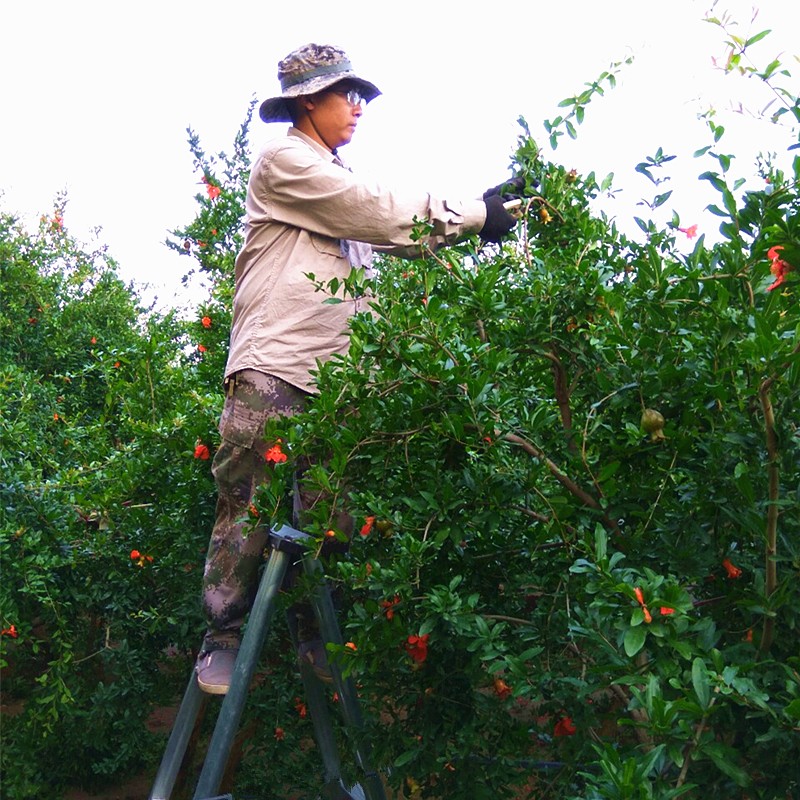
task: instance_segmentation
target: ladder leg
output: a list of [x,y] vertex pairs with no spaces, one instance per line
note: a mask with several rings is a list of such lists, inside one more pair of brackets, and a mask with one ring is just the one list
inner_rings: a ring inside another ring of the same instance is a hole
[[205,800],[216,795],[223,777],[232,746],[240,721],[253,675],[267,635],[276,604],[276,597],[289,565],[290,556],[284,551],[273,549],[261,579],[236,661],[230,687],[223,701],[202,771],[195,791],[194,800]]
[[[341,777],[341,767],[339,753],[335,741],[335,735],[328,707],[325,688],[323,684],[316,676],[310,664],[301,659],[300,664],[300,672],[309,713],[314,729],[314,735],[323,763],[326,784],[339,781]],[[294,649],[297,651],[299,644],[296,633],[295,627],[292,623],[291,611],[286,614],[289,619],[289,628]]]
[[207,698],[198,687],[194,670],[193,669],[169,738],[167,746],[149,796],[149,800],[169,800],[186,753],[187,746],[201,709],[205,705]]
[[[345,724],[350,728],[354,736],[356,760],[363,773],[363,787],[367,800],[386,800],[385,789],[380,776],[372,766],[369,745],[364,734],[364,725],[358,701],[355,683],[351,677],[344,678],[338,665],[332,660],[330,667],[334,682],[339,698]],[[343,639],[339,626],[330,590],[325,580],[324,571],[319,560],[307,556],[303,561],[303,567],[306,574],[314,580],[315,586],[312,602],[318,621],[323,641],[343,645]]]

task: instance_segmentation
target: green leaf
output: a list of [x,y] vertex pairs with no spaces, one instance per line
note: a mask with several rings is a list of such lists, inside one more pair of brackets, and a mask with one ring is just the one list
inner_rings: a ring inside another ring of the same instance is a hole
[[744,47],[747,47],[763,39],[771,33],[770,29],[762,31],[747,39],[744,44]]
[[672,194],[672,189],[670,191],[660,194],[655,198],[652,204],[654,208],[661,206]]
[[789,703],[784,710],[785,714],[791,718],[795,720],[800,720],[800,699],[796,699]]
[[737,754],[733,750],[720,743],[711,743],[702,750],[714,763],[717,768],[733,780],[738,786],[743,787],[748,786],[751,782],[748,774],[731,760]]
[[708,709],[710,698],[710,687],[708,675],[704,660],[698,656],[693,662],[692,667],[692,684],[700,705],[704,710]]
[[644,626],[630,627],[625,634],[623,643],[625,652],[628,657],[633,657],[641,650],[644,645],[646,639],[647,631]]
[[605,529],[598,523],[595,528],[595,555],[596,559],[599,564],[605,561],[607,557],[607,535]]
[[414,759],[418,754],[418,749],[412,749],[414,750],[409,750],[403,753],[396,759],[394,763],[396,767],[402,766],[408,763]]

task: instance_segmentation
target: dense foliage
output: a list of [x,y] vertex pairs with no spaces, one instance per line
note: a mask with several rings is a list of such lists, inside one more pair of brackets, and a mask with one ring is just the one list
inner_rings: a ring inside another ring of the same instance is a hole
[[[375,754],[391,786],[408,797],[668,798],[682,796],[789,798],[800,794],[800,660],[797,647],[800,600],[800,436],[794,411],[800,391],[800,193],[800,156],[787,173],[765,156],[756,187],[730,177],[731,156],[721,152],[724,131],[709,121],[714,144],[697,153],[712,165],[699,177],[719,192],[720,241],[710,244],[674,211],[668,225],[637,218],[640,236],[623,235],[596,205],[612,181],[578,173],[546,157],[523,121],[512,170],[527,182],[518,232],[499,249],[470,241],[410,260],[384,259],[373,283],[354,275],[348,290],[375,293],[371,311],[353,320],[351,352],[320,368],[320,395],[307,414],[267,429],[288,456],[256,504],[262,520],[284,521],[292,466],[301,455],[314,459],[304,479],[325,491],[307,526],[320,542],[337,534],[334,521],[343,508],[357,518],[350,554],[327,564],[339,588],[347,647],[334,654],[358,680]],[[3,727],[3,786],[13,798],[40,797],[44,789],[155,764],[163,742],[146,733],[146,716],[181,685],[199,639],[199,571],[214,505],[209,470],[230,311],[231,275],[248,164],[245,123],[232,157],[207,158],[193,133],[189,143],[205,185],[197,218],[171,241],[211,279],[210,295],[191,322],[141,312],[104,254],[81,251],[61,226],[61,208],[32,235],[2,219],[2,539],[3,692],[22,705]],[[293,666],[275,631],[266,668],[272,677],[255,692],[248,710],[248,744],[236,791],[266,798],[265,781],[297,791],[312,785],[319,769]],[[552,148],[575,128],[611,73],[606,73],[546,126]],[[798,97],[774,84],[788,73],[774,62],[754,75],[778,90],[796,142]],[[638,166],[656,188],[650,209],[666,208],[669,198],[659,178],[672,159],[660,151]],[[749,43],[730,37],[732,70],[758,36]]]
[[197,588],[213,505],[213,485],[205,462],[193,457],[198,441],[208,441],[219,410],[215,391],[198,380],[199,359],[187,327],[170,315],[145,314],[117,274],[115,265],[102,251],[88,252],[70,237],[63,223],[63,204],[29,234],[7,213],[0,216],[0,246],[3,264],[0,319],[0,456],[4,476],[0,488],[0,554],[2,558],[3,792],[6,797],[50,797],[56,786],[124,773],[155,757],[160,744],[147,735],[144,723],[156,702],[173,696],[159,674],[174,651],[194,646],[199,623]]

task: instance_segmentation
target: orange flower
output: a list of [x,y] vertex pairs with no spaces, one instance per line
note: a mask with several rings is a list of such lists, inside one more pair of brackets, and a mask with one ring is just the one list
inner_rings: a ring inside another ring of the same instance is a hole
[[413,635],[408,635],[405,647],[409,655],[417,664],[421,664],[426,660],[428,647],[429,634],[425,634],[421,636]]
[[210,328],[212,324],[212,319],[208,316],[203,316],[201,320],[201,324],[202,324],[204,328]]
[[281,441],[279,438],[276,443],[266,451],[264,457],[267,462],[278,463],[282,463],[287,461],[287,456],[281,451]]
[[363,538],[369,535],[373,527],[376,517],[374,516],[367,516],[365,519],[365,524],[361,527],[360,534]]
[[662,606],[661,608],[660,606],[660,614],[663,616],[669,616],[675,613],[675,609],[674,608],[666,607]]
[[385,615],[387,620],[392,621],[394,614],[394,608],[400,601],[400,596],[396,594],[392,600],[387,600],[381,601],[380,605],[384,610]]
[[641,588],[635,586],[634,591],[636,598],[640,605],[642,609],[644,617],[644,622],[649,625],[652,621],[652,617],[644,601],[643,594]]
[[347,641],[344,646],[349,649],[353,651],[357,651],[357,647],[355,643],[351,641]]
[[494,680],[494,691],[501,700],[506,700],[511,695],[512,691],[511,687],[503,680],[499,678]]
[[767,258],[772,261],[779,260],[779,252],[785,249],[782,245],[775,245],[768,250],[767,254]]
[[203,353],[207,352],[207,348],[202,344],[199,344],[198,347],[198,351],[201,353]]
[[202,181],[206,186],[207,193],[210,199],[213,200],[217,198],[220,195],[221,191],[220,187],[212,183],[208,177],[204,175]]
[[780,245],[775,245],[768,251],[767,256],[771,261],[770,272],[777,278],[766,290],[771,291],[784,283],[786,274],[792,269],[791,265],[779,257],[779,252],[785,249]]
[[295,709],[301,718],[305,718],[307,715],[307,708],[305,703],[299,698],[295,698]]
[[121,367],[121,363],[120,361],[116,361],[113,366],[118,369],[119,368]]
[[726,571],[728,579],[736,579],[740,578],[742,574],[742,570],[734,565],[727,557],[722,561],[722,565]]
[[194,458],[202,460],[208,460],[210,457],[210,452],[208,447],[204,444],[200,443],[196,447],[194,451]]
[[687,238],[691,239],[697,236],[698,225],[694,224],[686,228],[679,227],[678,230],[684,233],[687,237]]
[[554,728],[554,736],[558,737],[574,735],[577,730],[570,716],[563,716],[556,724]]
[[0,636],[8,636],[15,639],[18,638],[18,632],[15,625],[13,623],[10,627],[2,629],[0,632]]
[[332,529],[328,529],[324,535],[328,538],[335,538],[336,536],[336,531]]
[[97,343],[97,340],[95,336],[91,337],[90,343],[93,345]]
[[145,563],[152,563],[154,559],[152,555],[144,555],[140,553],[140,551],[134,549],[130,553],[130,558],[139,568],[144,567]]
[[285,737],[284,729],[280,727],[276,727],[274,731],[274,738],[278,741],[283,741]]

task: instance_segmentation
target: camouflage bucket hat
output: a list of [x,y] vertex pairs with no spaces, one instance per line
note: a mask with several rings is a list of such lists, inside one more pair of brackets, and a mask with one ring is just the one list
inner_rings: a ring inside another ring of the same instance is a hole
[[329,45],[307,44],[289,54],[278,64],[278,78],[281,84],[282,94],[264,101],[260,107],[260,117],[265,122],[291,122],[291,116],[285,99],[310,95],[321,91],[345,79],[361,92],[367,103],[382,93],[374,84],[356,76],[348,57],[342,50]]

